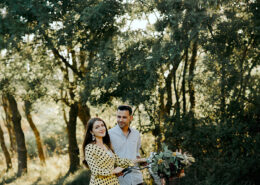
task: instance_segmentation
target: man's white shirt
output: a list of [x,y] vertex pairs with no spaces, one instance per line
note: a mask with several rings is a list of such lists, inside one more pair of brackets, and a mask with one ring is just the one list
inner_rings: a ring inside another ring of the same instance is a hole
[[[141,142],[140,133],[136,130],[132,128],[129,128],[129,132],[127,136],[125,136],[121,128],[117,125],[116,126],[108,131],[113,148],[116,154],[121,158],[126,158],[132,160],[136,159],[136,157],[140,155],[139,151],[141,146]],[[125,177],[121,176],[119,177],[119,181],[120,185],[134,185],[142,183],[143,181],[142,173],[138,170],[133,170],[133,171],[125,176]]]

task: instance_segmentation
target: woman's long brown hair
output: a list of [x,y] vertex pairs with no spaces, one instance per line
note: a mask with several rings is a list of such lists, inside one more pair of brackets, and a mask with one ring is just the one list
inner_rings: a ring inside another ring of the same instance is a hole
[[104,137],[103,138],[103,143],[107,145],[111,151],[113,151],[108,132],[106,124],[101,118],[92,118],[88,121],[86,130],[84,139],[82,148],[83,150],[84,158],[83,163],[87,168],[89,167],[86,160],[85,159],[85,149],[87,145],[93,143],[91,131],[93,130],[93,126],[96,121],[101,121],[103,122],[106,129],[106,133]]

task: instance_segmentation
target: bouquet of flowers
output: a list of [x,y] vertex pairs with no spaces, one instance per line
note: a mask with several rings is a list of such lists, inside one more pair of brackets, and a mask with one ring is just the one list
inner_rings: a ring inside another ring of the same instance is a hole
[[165,145],[162,152],[158,153],[154,153],[154,152],[151,153],[149,159],[148,157],[148,162],[150,165],[150,169],[149,171],[151,175],[152,175],[154,179],[156,184],[162,184],[159,182],[160,178],[164,178],[168,179],[176,177],[180,177],[184,176],[184,168],[192,164],[195,160],[191,155],[184,153],[178,152],[174,152],[168,149],[169,148]]

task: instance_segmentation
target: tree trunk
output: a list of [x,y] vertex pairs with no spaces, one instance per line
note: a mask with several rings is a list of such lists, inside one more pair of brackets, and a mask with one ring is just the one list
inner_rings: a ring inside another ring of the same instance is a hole
[[174,107],[176,110],[176,115],[179,119],[180,117],[180,102],[179,95],[177,87],[176,72],[182,60],[185,55],[184,56],[185,52],[181,58],[175,60],[173,64],[173,67],[171,71],[173,79],[173,84],[174,90],[176,101],[175,106],[176,104],[176,108],[174,105]]
[[220,101],[221,101],[220,105],[221,117],[222,121],[221,119],[222,123],[223,123],[224,120],[226,116],[225,117],[226,102],[225,91],[226,85],[225,80],[226,76],[225,65],[225,61],[222,60],[221,67],[221,93]]
[[76,138],[76,129],[78,110],[78,102],[76,102],[70,106],[69,116],[69,120],[67,124],[68,137],[69,143],[69,151],[70,165],[69,172],[67,173],[72,173],[76,171],[78,169],[79,165],[79,150]]
[[[66,129],[68,134],[69,147],[68,147],[70,163],[70,167],[67,174],[75,172],[79,167],[79,150],[76,137],[76,129],[77,119],[79,112],[78,104],[80,103],[74,100],[75,96],[74,92],[73,91],[75,86],[69,79],[69,72],[67,66],[66,68],[62,68],[62,71],[64,76],[64,80],[66,83],[70,83],[71,88],[68,89],[68,94],[66,91],[65,96],[64,98],[63,96],[63,100],[66,105],[70,107],[69,114],[69,120],[67,120],[66,114],[64,108],[63,111],[64,115],[64,119],[66,123],[67,127]],[[69,97],[66,95],[69,94],[70,98],[71,101],[69,101]],[[73,81],[75,82],[77,81],[74,77]],[[73,100],[74,102],[72,105],[71,103]]]
[[159,107],[159,115],[158,115],[160,119],[160,120],[164,120],[166,114],[165,109],[166,111],[165,107],[164,96],[165,90],[163,89],[165,88],[159,87],[158,91]]
[[8,101],[5,96],[2,96],[3,107],[5,112],[5,117],[4,121],[5,125],[7,128],[9,136],[10,144],[10,149],[11,153],[14,153],[16,151],[16,147],[14,146],[16,146],[15,135],[13,126],[11,122],[12,122],[11,117],[11,115],[9,115],[8,110]]
[[88,106],[84,104],[84,105],[80,103],[78,103],[78,116],[81,121],[83,124],[86,130],[87,123],[89,120],[91,116],[90,115],[90,110]]
[[167,96],[166,111],[169,116],[170,115],[170,111],[172,107],[172,82],[173,74],[171,71],[170,73],[166,79],[165,78],[166,88]]
[[6,159],[7,171],[12,168],[12,164],[10,155],[6,146],[5,143],[3,130],[2,129],[0,124],[0,139],[1,147],[4,153],[5,159]]
[[30,114],[31,106],[31,102],[27,101],[24,102],[25,106],[25,114],[28,122],[31,128],[32,129],[35,136],[38,152],[39,157],[42,164],[45,164],[45,158],[44,154],[41,140],[39,131],[38,130],[32,119],[31,112]]
[[186,73],[188,62],[188,47],[185,51],[185,60],[183,74],[182,82],[182,86],[183,102],[183,113],[185,116],[186,112],[186,87],[185,89],[186,83]]
[[195,107],[195,92],[193,83],[194,75],[195,66],[197,59],[196,60],[197,54],[197,41],[195,41],[193,45],[192,52],[191,60],[189,68],[189,77],[188,84],[189,88],[190,104],[190,112],[193,116],[194,115]]
[[175,95],[176,101],[176,115],[179,119],[180,117],[180,107],[179,96],[176,84],[176,72],[175,70],[173,77],[174,80],[173,81]]
[[16,100],[15,99],[12,95],[8,94],[6,95],[8,102],[8,112],[10,116],[11,114],[11,118],[14,128],[17,146],[18,160],[18,171],[17,175],[18,177],[27,172],[27,151],[25,143],[25,139],[23,131],[21,127],[21,116],[18,109]]

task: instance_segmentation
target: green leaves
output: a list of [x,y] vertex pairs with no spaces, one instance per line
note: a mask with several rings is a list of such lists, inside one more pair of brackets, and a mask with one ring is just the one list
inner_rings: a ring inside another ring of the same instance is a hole
[[[1,57],[0,90],[14,92],[24,99],[35,100],[51,92],[56,101],[68,98],[69,92],[75,95],[75,101],[86,102],[96,105],[110,104],[115,99],[134,105],[141,113],[145,114],[139,125],[141,131],[152,132],[156,141],[156,148],[160,149],[160,145],[163,140],[167,142],[169,148],[163,147],[165,152],[155,157],[156,161],[163,158],[168,160],[161,161],[161,166],[152,166],[155,171],[160,171],[168,175],[168,167],[171,163],[177,166],[176,157],[172,156],[169,149],[182,148],[193,153],[197,160],[195,164],[187,170],[187,175],[182,183],[189,184],[228,184],[238,182],[235,178],[240,179],[239,175],[232,176],[225,172],[227,167],[233,174],[238,174],[240,165],[244,175],[253,179],[245,178],[249,182],[253,182],[256,176],[250,174],[250,170],[256,173],[253,163],[259,147],[258,125],[259,115],[259,77],[258,73],[259,63],[259,1],[174,0],[138,1],[121,1],[111,0],[101,1],[97,0],[81,1],[36,0],[10,1],[5,0],[0,2],[0,7],[6,9],[5,13],[0,14],[0,41],[1,49],[6,48],[9,55]],[[155,15],[157,21],[149,26],[148,30],[132,30],[123,26],[138,18],[143,18],[148,20],[151,13]],[[248,163],[243,161],[245,156]]]
[[151,165],[152,170],[153,174],[155,174],[161,177],[168,177],[166,178],[174,177],[178,176],[178,174],[183,168],[188,166],[195,161],[193,157],[191,156],[188,157],[186,154],[184,154],[177,152],[173,152],[170,150],[169,150],[167,145],[163,144],[163,151],[162,151],[158,153],[152,153],[149,158],[149,160],[148,160]]

